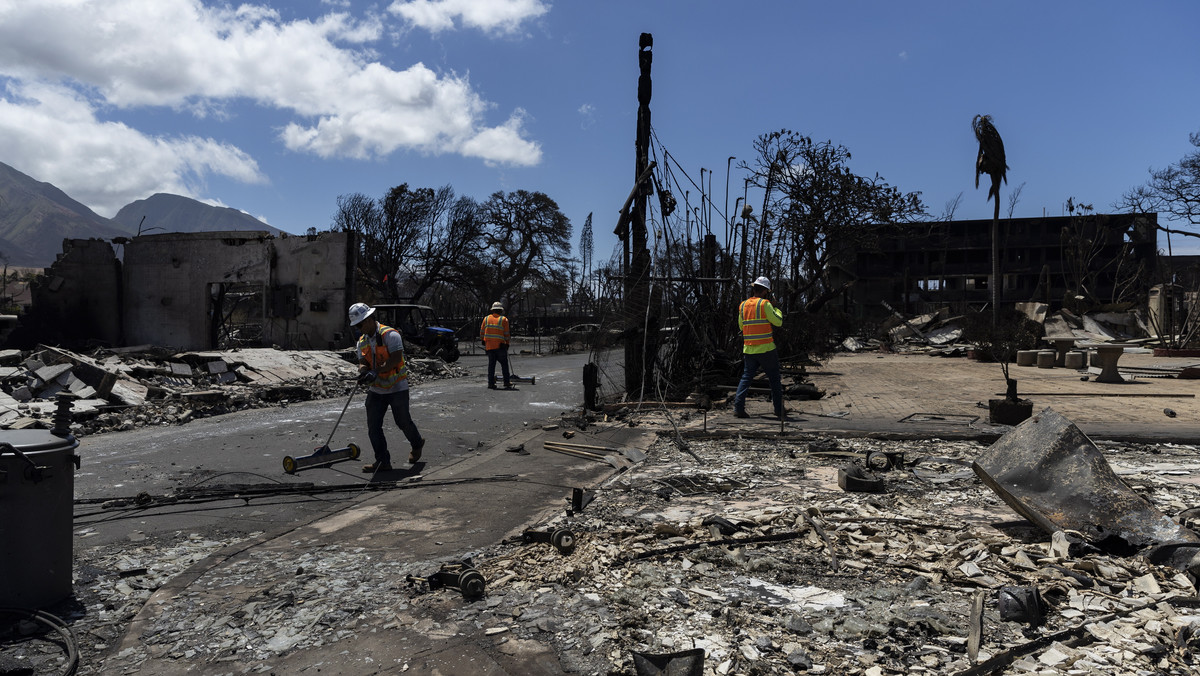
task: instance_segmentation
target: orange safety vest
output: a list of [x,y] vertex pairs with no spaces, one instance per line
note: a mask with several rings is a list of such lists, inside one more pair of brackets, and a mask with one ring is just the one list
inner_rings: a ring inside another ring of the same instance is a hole
[[[368,336],[363,335],[358,339],[357,348],[362,359],[367,362],[369,368],[374,369],[383,364],[389,359],[390,354],[385,342],[385,338],[388,332],[396,332],[394,328],[379,324],[376,331],[377,343],[373,348],[368,341]],[[383,389],[389,389],[407,378],[407,364],[401,352],[401,361],[397,366],[387,372],[378,372],[375,380],[369,385]]]
[[769,346],[773,347],[774,343],[772,326],[766,315],[764,306],[768,301],[763,298],[749,298],[742,302],[739,310],[742,320],[742,334],[745,348]]
[[510,338],[509,325],[507,318],[504,315],[496,316],[489,314],[483,320],[481,324],[480,330],[486,350],[498,349],[503,343],[508,343]]

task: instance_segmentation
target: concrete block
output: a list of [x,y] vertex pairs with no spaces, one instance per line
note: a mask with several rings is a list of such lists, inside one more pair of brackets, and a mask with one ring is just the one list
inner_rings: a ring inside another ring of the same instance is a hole
[[1056,358],[1056,352],[1052,350],[1043,350],[1038,352],[1037,357],[1037,368],[1052,368],[1055,366]]
[[47,383],[54,381],[64,374],[71,370],[71,364],[55,364],[57,365],[44,366],[34,371],[34,374],[41,380]]

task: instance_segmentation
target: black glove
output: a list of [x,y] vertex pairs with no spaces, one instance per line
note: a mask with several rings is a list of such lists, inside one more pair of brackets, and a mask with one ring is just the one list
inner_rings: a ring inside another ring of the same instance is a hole
[[361,372],[358,378],[358,383],[362,384],[369,383],[375,380],[377,376],[377,372],[373,370],[366,370],[368,371]]

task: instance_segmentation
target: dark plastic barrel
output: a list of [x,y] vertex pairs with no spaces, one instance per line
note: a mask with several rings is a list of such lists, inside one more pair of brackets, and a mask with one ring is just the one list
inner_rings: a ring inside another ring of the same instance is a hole
[[73,452],[79,443],[72,435],[56,436],[45,430],[0,431],[0,607],[43,608],[70,597],[72,593],[73,481],[78,458]]

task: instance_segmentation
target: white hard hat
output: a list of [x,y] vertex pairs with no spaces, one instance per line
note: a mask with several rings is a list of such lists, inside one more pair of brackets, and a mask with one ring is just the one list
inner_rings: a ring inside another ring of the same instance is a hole
[[354,303],[349,309],[349,322],[351,326],[356,326],[372,315],[376,309],[363,303]]
[[761,276],[754,280],[753,285],[761,287],[769,291],[771,290],[770,280],[764,276]]
[[503,311],[503,306],[499,301],[492,303],[491,310],[494,311]]

